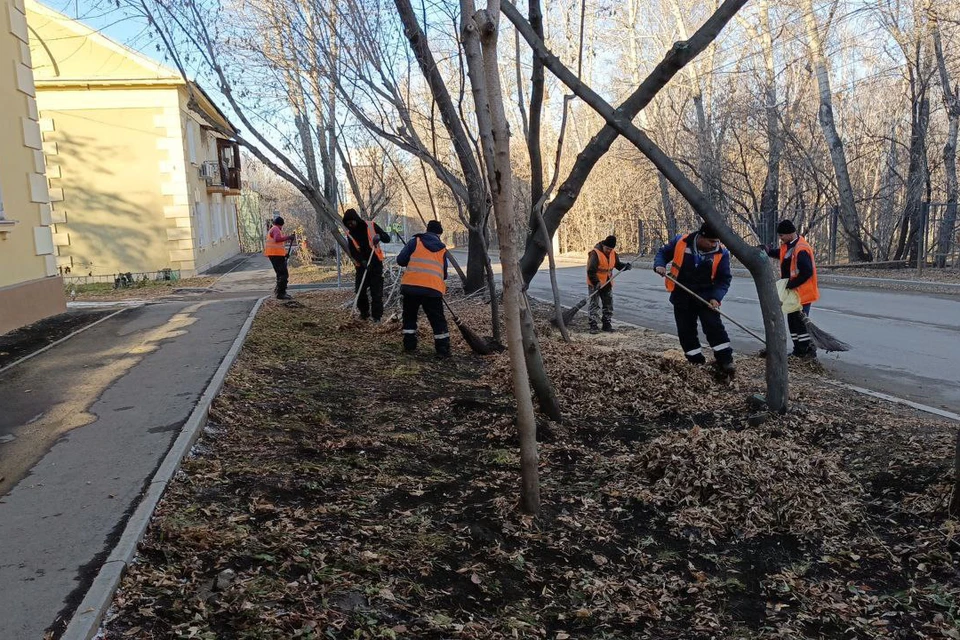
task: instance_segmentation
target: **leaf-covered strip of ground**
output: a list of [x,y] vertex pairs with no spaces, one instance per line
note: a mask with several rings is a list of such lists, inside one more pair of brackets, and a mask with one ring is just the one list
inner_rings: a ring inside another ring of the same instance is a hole
[[134,299],[155,299],[172,294],[179,289],[194,289],[210,287],[219,278],[212,276],[198,276],[179,280],[155,280],[137,281],[126,287],[115,288],[114,283],[65,284],[64,289],[68,300],[87,301],[96,301]]
[[[574,346],[563,345],[541,324],[545,359],[564,401],[564,424],[540,424],[543,512],[534,519],[517,513],[518,459],[506,356],[478,359],[454,336],[455,359],[435,362],[425,326],[421,331],[423,354],[402,356],[398,326],[359,324],[341,309],[347,295],[323,292],[265,305],[212,413],[212,423],[166,495],[116,599],[105,637],[168,638],[878,638],[957,637],[960,538],[944,511],[950,482],[953,431],[946,425],[861,400],[825,386],[814,365],[794,369],[793,411],[786,416],[752,421],[743,399],[762,387],[762,361],[742,357],[737,381],[725,386],[666,351],[674,343],[646,330],[594,337],[578,334]],[[481,334],[489,323],[485,308],[460,304],[458,310]]]

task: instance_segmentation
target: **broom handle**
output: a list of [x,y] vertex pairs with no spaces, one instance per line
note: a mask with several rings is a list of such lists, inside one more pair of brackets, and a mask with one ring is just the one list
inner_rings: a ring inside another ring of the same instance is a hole
[[677,286],[705,305],[718,313],[723,317],[749,334],[765,344],[766,340],[754,332],[738,322],[726,314],[718,308],[714,307],[706,300],[697,294],[674,278],[668,272],[663,276],[671,281]]
[[369,271],[369,267],[372,261],[374,255],[375,249],[374,247],[371,247],[371,252],[359,287],[356,294],[353,306],[353,310],[357,310],[359,298],[363,290],[364,285]]

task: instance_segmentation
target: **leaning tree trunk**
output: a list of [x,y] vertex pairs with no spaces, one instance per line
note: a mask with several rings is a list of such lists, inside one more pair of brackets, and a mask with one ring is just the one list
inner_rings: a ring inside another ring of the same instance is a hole
[[804,0],[803,9],[809,47],[820,98],[818,118],[825,140],[829,149],[839,192],[840,220],[847,240],[848,256],[851,262],[871,262],[873,257],[869,249],[862,240],[861,227],[858,215],[843,142],[838,132],[834,116],[829,74],[827,68],[812,0]]
[[[758,293],[766,334],[767,358],[766,364],[767,404],[772,411],[785,412],[788,404],[788,375],[786,349],[786,332],[778,294],[776,288],[776,278],[765,253],[749,245],[732,230],[706,196],[648,136],[576,77],[558,58],[551,53],[531,29],[522,16],[507,0],[501,0],[501,10],[533,48],[533,54],[540,57],[548,69],[620,134],[637,147],[662,173],[703,219],[717,228],[721,239],[749,270],[754,279]],[[684,47],[685,43],[676,43],[673,48]]]
[[[692,60],[709,46],[747,0],[725,0],[692,36],[680,46],[673,46],[664,58],[639,86],[619,107],[618,115],[629,120],[637,116],[669,81]],[[619,134],[617,128],[606,123],[591,139],[589,143],[577,157],[573,165],[544,214],[549,233],[551,237],[558,229],[563,218],[575,203],[584,184],[595,166],[610,149]],[[546,256],[546,249],[535,230],[531,229],[521,262],[522,273],[526,282],[530,282],[535,275]],[[506,10],[502,1],[501,9]]]
[[520,442],[521,468],[520,504],[523,511],[531,514],[539,511],[540,497],[536,426],[521,324],[523,284],[519,269],[516,245],[517,221],[513,198],[513,180],[510,153],[509,128],[504,110],[502,89],[500,85],[497,49],[499,11],[495,4],[486,11],[476,12],[472,0],[461,0],[462,35],[474,98],[484,160],[487,166],[500,246],[507,343],[511,366],[514,396],[517,402],[517,422]]

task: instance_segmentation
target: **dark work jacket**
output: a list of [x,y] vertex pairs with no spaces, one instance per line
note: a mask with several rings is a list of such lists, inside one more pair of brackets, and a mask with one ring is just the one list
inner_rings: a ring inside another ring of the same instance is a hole
[[[788,279],[787,288],[792,289],[798,288],[813,276],[813,264],[809,254],[805,251],[797,256],[797,267],[798,273],[797,277],[791,279],[790,276],[791,265],[793,252],[800,238],[799,234],[796,239],[788,245],[788,250],[784,259],[780,264],[781,273],[780,275],[781,279]],[[766,250],[770,257],[779,259],[780,255],[780,247]]]
[[[421,240],[425,248],[434,253],[446,249],[445,245],[437,234],[429,233],[415,234],[412,238],[397,255],[396,261],[399,266],[404,267],[408,266],[411,255],[416,250],[417,239]],[[431,288],[412,285],[401,285],[401,293],[405,295],[432,297],[442,297],[440,291]],[[443,277],[446,281],[447,275],[448,257],[444,255]]]
[[[359,269],[365,268],[370,257],[371,251],[370,245],[367,233],[367,225],[366,221],[361,220],[358,215],[357,219],[361,222],[348,232],[350,236],[360,245],[358,250],[348,238],[350,255],[353,260],[360,263]],[[379,225],[375,224],[375,233],[380,236],[380,241],[384,243],[390,242],[390,237],[389,233],[382,229]],[[370,263],[372,267],[382,267],[382,263],[376,258]]]
[[[695,232],[686,236],[687,248],[677,279],[681,284],[685,285],[707,301],[712,300],[721,301],[728,291],[732,280],[729,251],[720,245],[721,258],[715,279],[711,280],[713,260],[717,252],[698,253],[696,247],[696,239],[699,233]],[[654,267],[666,267],[673,259],[677,242],[685,236],[678,235],[658,251],[654,263]],[[679,287],[675,287],[669,299],[674,305],[687,306],[703,304],[694,299]]]

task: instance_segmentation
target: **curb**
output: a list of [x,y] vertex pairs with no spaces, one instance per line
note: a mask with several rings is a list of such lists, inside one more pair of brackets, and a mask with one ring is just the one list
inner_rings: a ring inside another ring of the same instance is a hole
[[137,308],[134,306],[127,306],[93,322],[40,349],[29,354],[1,368],[0,373],[1,374],[24,362],[41,354],[79,334],[97,325],[106,321],[131,308]]
[[158,468],[135,510],[127,522],[119,540],[98,573],[62,635],[60,640],[90,640],[97,635],[101,623],[112,601],[113,596],[126,569],[136,554],[138,545],[148,526],[154,511],[167,486],[179,467],[181,460],[191,449],[207,420],[209,408],[222,386],[228,372],[236,358],[252,325],[254,319],[266,298],[262,296],[254,306],[233,343],[184,425],[180,434]]

